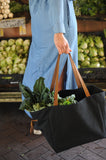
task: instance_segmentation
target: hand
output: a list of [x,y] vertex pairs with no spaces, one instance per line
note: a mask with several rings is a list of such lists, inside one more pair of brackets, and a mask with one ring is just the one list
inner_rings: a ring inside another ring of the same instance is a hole
[[60,55],[63,53],[66,53],[67,54],[72,51],[69,46],[68,42],[64,36],[63,33],[57,33],[55,34],[54,35],[54,42],[57,49]]

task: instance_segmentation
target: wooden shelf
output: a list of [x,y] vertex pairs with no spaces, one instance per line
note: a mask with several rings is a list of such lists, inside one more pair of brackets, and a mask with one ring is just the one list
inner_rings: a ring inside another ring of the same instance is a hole
[[19,32],[19,27],[13,28],[5,28],[3,29],[4,33],[4,37],[8,38],[11,37],[31,37],[32,36],[31,31],[31,22],[30,22],[26,24],[26,34],[24,35],[20,35]]
[[0,103],[5,102],[22,102],[22,97],[21,92],[1,92],[0,95]]
[[95,20],[77,20],[78,24],[78,32],[95,32],[104,31],[102,30],[106,29],[106,21],[101,21],[97,20],[99,21]]
[[[83,19],[85,20],[78,20],[80,19],[77,20],[78,24],[78,32],[95,32],[104,31],[102,30],[106,29],[106,21],[94,20],[87,20]],[[21,36],[19,34],[19,30],[18,26],[17,28],[7,28],[3,29],[4,33],[4,37],[8,38],[9,37],[30,37],[32,36],[31,31],[31,21],[28,21],[30,22],[26,24],[26,34]]]

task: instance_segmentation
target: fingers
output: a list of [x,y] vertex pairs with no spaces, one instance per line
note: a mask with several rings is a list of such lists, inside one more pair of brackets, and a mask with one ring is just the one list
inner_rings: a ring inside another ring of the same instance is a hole
[[67,54],[72,51],[69,46],[69,44],[67,40],[64,36],[63,34],[58,34],[58,33],[54,35],[54,42],[57,49],[60,55],[61,54],[66,53]]
[[69,46],[68,43],[64,46],[62,46],[58,48],[58,50],[59,54],[64,54],[62,53],[68,54],[69,52],[73,52],[72,51]]
[[58,51],[61,56],[62,52],[62,51],[59,47]]
[[67,54],[72,51],[70,48],[68,42],[66,45],[65,52],[63,52]]

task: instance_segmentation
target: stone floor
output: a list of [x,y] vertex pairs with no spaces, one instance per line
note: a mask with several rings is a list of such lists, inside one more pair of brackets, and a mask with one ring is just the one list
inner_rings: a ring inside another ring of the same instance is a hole
[[60,153],[56,154],[49,145],[45,138],[42,136],[29,135],[29,128],[30,120],[24,113],[24,112],[18,110],[19,104],[20,103],[0,103],[0,160],[106,160],[106,139],[99,140],[94,142],[82,145],[65,151]]

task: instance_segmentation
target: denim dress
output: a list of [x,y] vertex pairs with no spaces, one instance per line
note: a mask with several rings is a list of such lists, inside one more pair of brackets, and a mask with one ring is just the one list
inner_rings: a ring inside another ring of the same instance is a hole
[[[77,36],[77,25],[76,18],[73,5],[73,1],[71,0],[29,0],[30,13],[31,17],[31,22],[32,40],[29,52],[28,60],[26,68],[23,79],[23,84],[27,86],[32,90],[35,82],[39,77],[44,77],[45,79],[45,83],[46,87],[50,88],[54,71],[55,68],[58,55],[58,51],[54,43],[54,34],[57,33],[64,33],[64,35],[68,41],[70,47],[72,51],[70,54],[71,54],[76,66],[78,66],[78,57]],[[62,54],[60,57],[59,78],[60,76],[67,59],[67,69],[65,87],[67,89],[74,89],[77,87],[76,84],[72,70],[72,69],[69,57],[67,54]],[[28,112],[26,113],[31,117]]]

